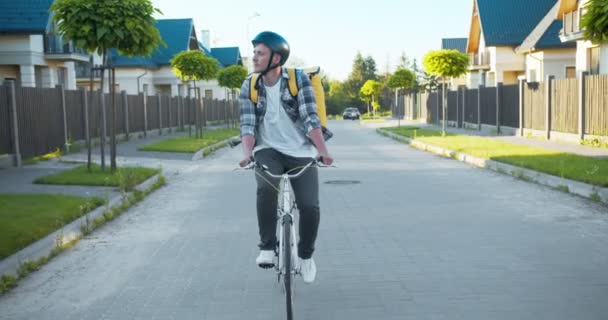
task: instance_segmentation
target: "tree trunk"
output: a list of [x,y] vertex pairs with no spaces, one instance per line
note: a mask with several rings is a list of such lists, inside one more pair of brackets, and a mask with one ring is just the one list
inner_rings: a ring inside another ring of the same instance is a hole
[[101,119],[100,142],[101,164],[101,170],[105,172],[105,146],[106,140],[105,142],[106,132],[106,121],[104,89],[104,80],[105,72],[104,74],[106,63],[107,55],[105,49],[103,50],[102,63],[100,89],[100,103]]
[[110,87],[111,101],[111,116],[110,114],[111,123],[110,127],[111,133],[111,147],[110,151],[111,157],[111,171],[112,173],[116,172],[116,110],[115,93],[116,95],[115,88],[115,70],[112,66],[109,70],[110,79],[110,83],[111,89]]
[[445,90],[445,77],[443,78],[442,91],[442,113],[443,117],[442,126],[442,136],[445,136],[446,132],[446,103],[445,99],[446,95]]
[[[89,132],[86,133],[87,155],[87,171],[91,173],[91,157],[92,151],[90,138],[90,127],[89,120],[88,111],[89,110],[85,111],[86,117],[87,129]],[[93,103],[94,83],[94,72],[93,55],[91,55],[89,60],[90,64],[90,88],[88,100],[89,102],[87,108],[92,108]]]

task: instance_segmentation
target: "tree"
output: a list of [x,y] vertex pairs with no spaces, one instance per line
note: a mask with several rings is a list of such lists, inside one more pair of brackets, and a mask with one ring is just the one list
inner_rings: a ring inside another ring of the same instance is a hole
[[[415,76],[413,72],[407,69],[400,68],[396,70],[394,74],[388,79],[386,86],[391,89],[395,90],[395,100],[394,104],[396,108],[397,106],[398,93],[399,89],[412,88],[415,84]],[[398,113],[401,115],[401,112]]]
[[419,91],[420,87],[421,77],[421,72],[416,58],[414,58],[411,64],[410,69],[414,74],[415,78],[415,82],[413,87],[411,88],[415,91]]
[[[369,107],[370,102],[376,109],[375,99],[378,95],[382,89],[382,83],[375,80],[367,80],[360,90],[360,94],[361,100],[368,102],[368,113],[370,112]],[[375,118],[375,111],[374,116]],[[379,104],[378,107],[379,109]]]
[[376,80],[378,79],[377,74],[376,62],[375,61],[372,57],[368,55],[364,60],[363,63],[363,72],[362,76],[364,81],[371,80]]
[[589,0],[585,7],[587,11],[581,18],[581,27],[584,28],[584,38],[595,44],[604,43],[608,41],[608,0]]
[[[406,69],[410,68],[410,60],[408,56],[407,56],[405,52],[402,52],[402,53],[399,59],[399,63],[397,66],[398,69]],[[415,64],[415,60],[414,58],[414,62]]]
[[[49,9],[53,12],[53,22],[58,24],[57,30],[65,39],[74,41],[76,47],[83,48],[90,52],[96,52],[101,55],[104,63],[103,68],[108,68],[107,63],[107,50],[114,48],[121,54],[129,56],[149,56],[160,44],[164,45],[159,31],[155,26],[154,13],[162,13],[159,9],[154,8],[150,0],[99,0],[95,1],[85,0],[56,0]],[[110,91],[112,99],[111,108],[111,169],[113,173],[116,169],[116,150],[115,129],[116,117],[114,77],[110,77]],[[91,161],[89,157],[87,165],[90,172]],[[105,156],[102,152],[102,164],[105,164]],[[103,69],[101,75],[103,88]],[[90,141],[88,147],[90,156]]]
[[394,74],[390,77],[387,83],[388,87],[394,90],[399,89],[410,88],[414,85],[415,81],[415,76],[413,72],[407,69],[401,69],[396,70]]
[[[197,50],[192,50],[188,51],[183,51],[176,54],[174,56],[170,61],[173,71],[178,78],[185,82],[192,81],[194,82],[194,88],[197,99],[200,99],[200,93],[196,85],[196,81],[213,79],[216,75],[219,67],[219,63],[216,59],[208,57],[201,51]],[[202,129],[197,116],[196,127],[196,138],[202,138]]]
[[343,84],[344,86],[344,92],[349,96],[349,105],[352,106],[362,107],[360,96],[360,89],[367,80],[377,80],[376,71],[376,65],[371,55],[364,59],[360,52],[357,52],[353,64],[352,70],[347,79]]
[[446,114],[445,91],[445,83],[447,78],[452,78],[459,77],[467,72],[469,61],[469,59],[467,55],[456,50],[448,50],[445,49],[441,50],[429,51],[425,56],[423,62],[425,69],[429,74],[441,77],[443,81],[442,99],[443,103],[443,112],[442,135],[445,135]]
[[237,65],[233,65],[222,69],[218,71],[217,77],[219,85],[223,87],[229,88],[233,94],[235,90],[240,88],[243,82],[247,76],[247,70],[243,66]]
[[349,99],[348,95],[345,91],[344,84],[339,81],[331,81],[329,84],[329,90],[326,91],[326,101],[327,113],[336,115],[342,113],[345,108],[349,105]]

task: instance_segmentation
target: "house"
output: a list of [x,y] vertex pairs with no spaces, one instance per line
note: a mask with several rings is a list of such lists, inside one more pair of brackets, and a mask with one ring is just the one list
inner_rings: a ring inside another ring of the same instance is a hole
[[576,71],[577,75],[581,72],[587,72],[590,74],[608,74],[608,43],[596,44],[590,42],[583,39],[583,30],[580,24],[581,18],[585,11],[585,7],[589,0],[560,0],[558,3],[558,9],[555,17],[563,21],[563,27],[560,31],[560,40],[565,43],[576,43]]
[[48,10],[54,0],[41,0],[37,1],[1,1],[0,6],[0,83],[8,79],[16,80],[17,84],[26,87],[42,87],[51,88],[61,84],[67,89],[76,89],[75,70],[75,62],[88,60],[88,55],[84,51],[76,49],[71,41],[65,41],[55,33],[56,26],[51,20],[51,15]]
[[[466,38],[442,38],[442,42],[441,49],[450,50],[457,50],[461,53],[466,53],[467,41],[469,40]],[[467,76],[466,74],[461,77],[449,80],[448,84],[452,90],[457,90],[458,87],[466,85]]]
[[[161,46],[149,57],[138,56],[134,57],[121,56],[116,50],[110,51],[109,57],[116,69],[116,76],[117,90],[124,90],[129,94],[137,94],[146,90],[149,96],[159,93],[174,96],[183,96],[188,95],[188,88],[193,86],[183,82],[174,74],[170,61],[176,53],[187,50],[201,50],[207,55],[218,60],[221,67],[237,64],[242,65],[239,51],[237,47],[221,48],[209,48],[208,31],[202,31],[202,42],[197,36],[192,19],[158,19],[156,25],[166,46]],[[225,99],[229,97],[227,89],[220,87],[216,80],[197,81],[196,85],[200,90],[201,97],[221,99]],[[78,65],[78,84],[85,87],[90,85],[89,63],[83,63]],[[101,58],[96,56],[96,64],[101,63]],[[190,91],[190,95],[194,95],[194,91]],[[96,87],[98,87],[98,80],[96,80]]]
[[546,75],[551,75],[558,79],[572,76],[574,71],[576,50],[572,44],[559,42],[559,31],[562,25],[560,20],[555,19],[555,15],[558,5],[555,0],[515,0],[505,1],[483,0],[474,0],[473,10],[467,46],[467,52],[472,56],[466,85],[473,87],[480,85],[493,86],[500,82],[507,84],[515,84],[520,79],[525,79],[530,82],[541,81]]

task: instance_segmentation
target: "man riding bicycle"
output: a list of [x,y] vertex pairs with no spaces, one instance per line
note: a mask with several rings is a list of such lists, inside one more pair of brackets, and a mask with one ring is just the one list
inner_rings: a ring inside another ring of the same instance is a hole
[[[331,132],[321,127],[312,86],[308,76],[299,70],[295,74],[299,90],[297,96],[291,96],[288,86],[289,74],[282,67],[289,57],[290,49],[286,40],[281,36],[273,32],[266,31],[257,35],[252,41],[254,48],[253,63],[255,72],[260,74],[257,85],[259,95],[257,105],[250,100],[250,88],[251,76],[244,81],[240,93],[240,134],[242,142],[244,158],[238,163],[242,168],[253,160],[266,166],[271,173],[280,174],[306,165],[313,157],[320,156],[324,165],[331,165],[334,159],[329,153],[324,141],[331,136]],[[298,252],[303,280],[307,283],[312,283],[316,275],[316,266],[312,257],[320,219],[318,171],[316,167],[311,167],[301,176],[291,182],[300,216],[299,225],[300,240],[298,244]],[[276,220],[278,179],[269,177],[259,167],[256,171],[257,193],[257,213],[260,238],[260,251],[255,263],[262,268],[269,268],[274,266],[276,240]]]

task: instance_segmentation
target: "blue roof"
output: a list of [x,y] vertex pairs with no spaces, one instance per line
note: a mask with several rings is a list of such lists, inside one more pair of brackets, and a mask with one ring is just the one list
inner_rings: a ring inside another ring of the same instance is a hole
[[211,57],[212,56],[211,51],[210,51],[204,46],[202,42],[199,41],[198,44],[200,50],[204,52],[203,53],[207,56]]
[[442,44],[441,49],[455,49],[462,53],[466,53],[466,50],[468,38],[443,38],[442,40]]
[[223,66],[237,65],[242,65],[241,57],[240,52],[238,47],[225,47],[221,48],[211,48],[211,56],[217,59]]
[[486,46],[516,46],[520,45],[556,3],[556,0],[493,0],[476,0],[482,29]]
[[[114,65],[118,67],[140,67],[157,68],[164,65],[170,65],[170,61],[175,54],[190,49],[190,37],[195,33],[192,19],[165,19],[156,21],[156,26],[159,30],[162,39],[166,43],[167,47],[160,46],[150,57],[144,57],[140,56],[132,57],[121,56],[115,49],[110,52]],[[220,63],[220,67],[236,64],[241,64],[241,56],[238,47],[218,48],[212,48],[210,51],[205,48],[200,41],[197,41],[198,47],[207,56],[217,59]]]
[[561,42],[559,35],[561,28],[562,30],[563,22],[560,20],[555,20],[535,45],[535,48],[539,49],[542,48],[554,48],[561,47],[563,48],[576,47],[576,42]]
[[149,57],[128,57],[119,55],[115,49],[110,52],[115,66],[132,66],[159,67],[163,65],[169,65],[171,60],[174,55],[182,51],[189,49],[190,39],[191,34],[194,32],[192,19],[165,19],[156,21],[156,26],[160,33],[162,40],[166,43],[167,47],[161,46]]
[[26,1],[8,0],[0,1],[0,34],[41,34],[45,33],[49,20],[49,9],[54,0],[30,0]]

